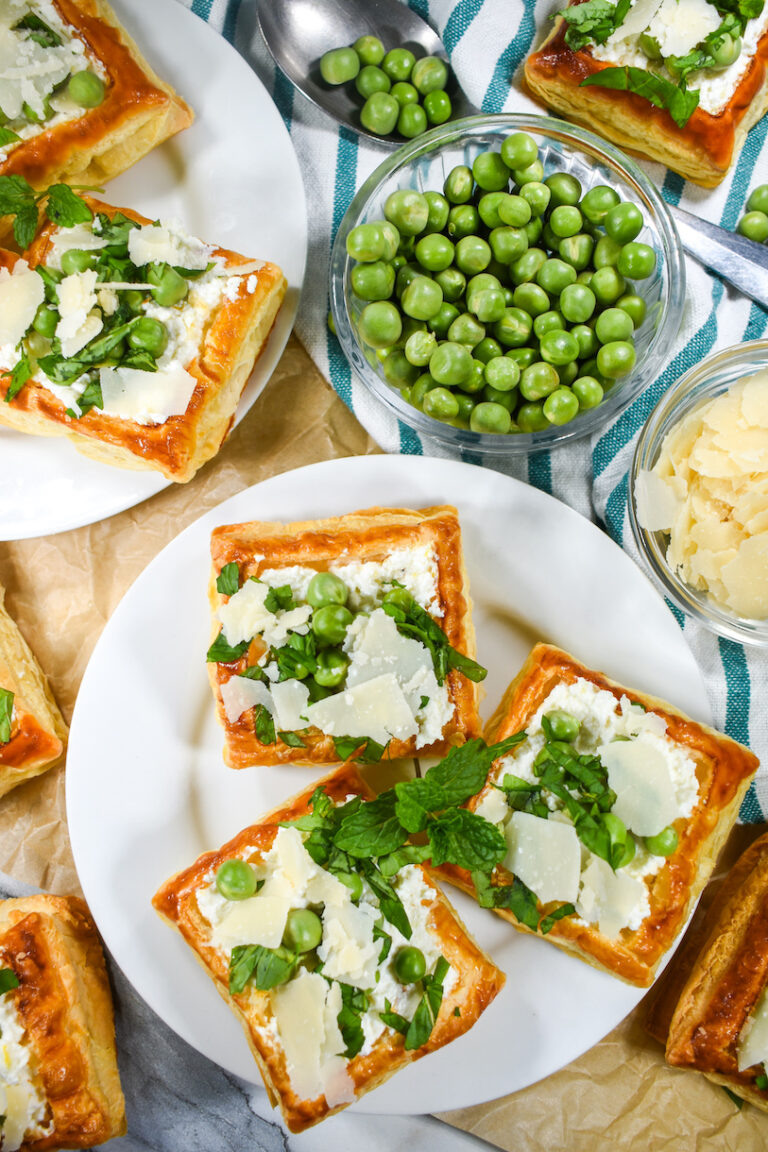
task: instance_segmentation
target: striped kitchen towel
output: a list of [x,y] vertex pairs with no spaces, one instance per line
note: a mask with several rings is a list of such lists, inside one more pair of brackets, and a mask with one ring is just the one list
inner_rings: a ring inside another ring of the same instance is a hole
[[[375,440],[387,451],[435,455],[436,451],[377,405],[354,377],[326,323],[328,269],[332,240],[356,189],[381,161],[385,153],[335,124],[294,89],[274,65],[259,35],[253,0],[180,0],[234,43],[270,91],[291,134],[304,177],[309,215],[309,255],[306,279],[296,330],[315,362]],[[637,560],[626,515],[627,471],[637,434],[656,400],[682,373],[714,350],[766,334],[767,313],[687,259],[688,291],[684,320],[665,371],[602,435],[512,464],[506,471],[547,491],[604,527]],[[558,6],[527,0],[410,0],[410,6],[433,26],[443,40],[458,80],[472,103],[486,111],[542,112],[520,88],[521,64],[533,45],[542,39]],[[768,654],[717,637],[678,612],[679,622],[705,676],[716,726],[752,748],[766,762],[741,809],[744,821],[768,819]],[[753,128],[735,166],[716,191],[702,191],[655,163],[642,164],[670,204],[680,204],[701,217],[733,230],[743,210],[750,187],[768,177],[768,115]]]

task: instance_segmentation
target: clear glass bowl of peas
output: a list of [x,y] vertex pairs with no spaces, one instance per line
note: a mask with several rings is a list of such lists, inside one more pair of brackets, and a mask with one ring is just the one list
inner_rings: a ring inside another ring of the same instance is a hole
[[597,431],[625,408],[664,367],[682,317],[686,282],[681,247],[671,215],[652,183],[632,161],[593,134],[552,118],[514,114],[479,115],[438,127],[394,152],[361,186],[341,224],[332,252],[330,294],[336,333],[351,366],[375,397],[414,431],[445,446],[491,459],[533,452]]

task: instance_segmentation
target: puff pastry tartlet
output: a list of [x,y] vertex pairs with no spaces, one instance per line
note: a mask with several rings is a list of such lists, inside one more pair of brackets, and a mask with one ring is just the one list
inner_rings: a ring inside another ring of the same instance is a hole
[[65,749],[68,730],[52,696],[46,678],[16,625],[3,606],[4,590],[0,586],[0,797],[26,780],[45,772],[59,761]]
[[[525,63],[525,76],[530,89],[551,108],[626,149],[662,163],[701,186],[713,187],[722,181],[752,127],[768,109],[768,9],[764,4],[750,20],[741,15],[741,6],[717,9],[709,0],[637,0],[634,5],[618,0],[611,19],[588,19],[584,0],[566,7],[566,18],[559,17],[552,32]],[[623,90],[592,85],[608,80],[611,68],[611,83],[626,85]]]
[[187,234],[177,222],[155,223],[138,214],[87,198],[80,202],[79,221],[67,227],[46,222],[21,258],[0,249],[0,422],[20,431],[40,435],[67,435],[82,454],[121,467],[159,471],[170,480],[185,482],[217,452],[233,422],[240,395],[269,334],[286,290],[285,278],[278,266],[209,245]]
[[747,848],[723,882],[694,940],[688,938],[661,983],[661,995],[653,999],[647,1021],[648,1030],[665,1044],[667,1061],[674,1066],[696,1070],[768,1112],[768,834],[763,835]]
[[0,901],[0,1111],[5,1117],[0,1148],[33,1152],[46,1150],[91,1148],[125,1132],[124,1102],[117,1069],[112,1004],[101,944],[85,904],[78,898],[41,895]]
[[440,873],[522,930],[545,932],[547,940],[638,987],[650,985],[658,966],[684,926],[738,813],[740,804],[759,763],[752,753],[732,740],[688,718],[664,702],[617,684],[552,645],[537,644],[488,725],[487,739],[497,741],[523,733],[518,746],[495,763],[482,790],[467,805],[504,832],[509,850],[490,883],[479,890],[472,875],[447,864]]
[[171,87],[156,75],[103,0],[6,0],[0,20],[0,41],[3,57],[16,67],[0,70],[0,175],[25,177],[38,190],[60,181],[100,185],[125,170],[160,143],[192,122],[193,112]]
[[[153,901],[156,910],[181,932],[213,979],[219,992],[239,1017],[273,1105],[279,1103],[289,1129],[298,1132],[347,1106],[404,1066],[466,1033],[502,987],[505,978],[467,935],[455,913],[418,862],[382,870],[382,860],[341,851],[340,822],[374,797],[353,766],[345,765],[243,831],[218,851],[207,853],[160,888]],[[409,952],[410,972],[402,973],[402,952]],[[420,954],[421,968],[414,968],[414,951]]]
[[225,731],[225,761],[232,767],[285,762],[322,765],[344,760],[357,751],[363,759],[441,753],[479,732],[476,682],[486,674],[473,660],[475,643],[457,512],[448,506],[423,509],[376,508],[321,520],[290,523],[256,522],[215,528],[211,538],[212,570],[209,588],[213,622],[209,672],[220,721]]

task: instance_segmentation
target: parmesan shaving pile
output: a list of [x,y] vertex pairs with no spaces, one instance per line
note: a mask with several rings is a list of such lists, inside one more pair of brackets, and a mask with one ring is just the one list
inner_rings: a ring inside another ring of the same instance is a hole
[[654,469],[639,473],[636,490],[638,517],[645,530],[668,532],[670,536],[666,562],[691,588],[706,592],[718,606],[743,618],[760,619],[768,618],[768,369],[735,383],[726,393],[697,407],[667,433]]

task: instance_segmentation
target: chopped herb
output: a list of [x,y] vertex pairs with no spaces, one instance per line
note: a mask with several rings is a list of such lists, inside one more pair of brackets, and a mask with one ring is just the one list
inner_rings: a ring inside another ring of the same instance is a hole
[[480,871],[490,871],[503,860],[508,850],[507,842],[502,832],[494,825],[480,816],[463,808],[452,808],[432,819],[427,828],[430,843],[432,864],[436,867],[443,863],[450,862],[471,872]]
[[54,47],[63,44],[60,36],[53,30],[36,14],[30,12],[12,26],[14,31],[25,30],[31,33],[25,38],[35,42],[44,47]]
[[581,86],[593,86],[632,92],[644,98],[656,107],[666,109],[678,127],[684,127],[699,104],[699,91],[689,91],[685,86],[684,80],[679,86],[661,77],[640,68],[629,66],[604,68],[581,80]]
[[374,800],[364,804],[353,813],[343,818],[335,839],[336,846],[354,857],[379,857],[393,852],[404,844],[409,834],[401,824],[395,813],[397,798],[394,791],[390,789],[383,793]]
[[768,1075],[760,1074],[755,1079],[755,1085],[758,1090],[763,1091],[768,1091]]
[[428,706],[430,697],[426,695],[422,695],[420,699],[419,709],[422,710]]
[[453,1013],[454,1017],[460,1017],[461,1015],[461,1010],[459,1006],[457,1005],[454,1009]]
[[251,665],[238,674],[245,678],[262,682],[268,682],[268,678],[263,668],[258,665]]
[[380,1018],[384,1024],[403,1035],[407,1035],[411,1023],[403,1016],[393,1011],[389,1000],[385,998],[385,1010],[379,1013]]
[[517,876],[511,885],[492,885],[490,877],[486,872],[477,872],[472,874],[472,880],[475,887],[478,903],[484,908],[503,908],[512,912],[518,921],[533,931],[537,931],[539,922],[538,902],[534,894]]
[[51,221],[61,226],[70,227],[77,223],[91,220],[93,215],[89,207],[67,184],[57,184],[39,192],[35,191],[24,177],[17,175],[2,175],[0,179],[0,216],[14,216],[13,233],[17,244],[24,250],[31,244],[38,227],[38,202],[46,200],[46,213]]
[[233,646],[227,643],[223,628],[208,650],[206,658],[207,662],[234,663],[244,655],[249,646],[249,641],[243,641]]
[[438,960],[433,974],[424,978],[422,982],[424,992],[408,1029],[405,1040],[405,1050],[414,1050],[423,1046],[428,1042],[438,1015],[443,995],[443,982],[450,966],[442,955]]
[[100,382],[97,378],[89,381],[78,399],[78,406],[82,416],[95,407],[101,409],[103,408],[103,399]]
[[288,679],[303,679],[317,669],[316,651],[317,653],[315,634],[310,632],[305,635],[290,633],[287,645],[272,650],[271,655],[276,662],[279,670],[279,678],[281,682]]
[[1,995],[19,986],[19,980],[12,968],[0,968],[0,995]]
[[382,940],[382,946],[379,955],[377,963],[382,964],[389,954],[392,946],[392,937],[384,931],[381,921],[375,921],[373,928],[373,940]]
[[3,148],[12,143],[18,142],[21,139],[18,134],[7,128],[0,126],[0,148]]
[[394,619],[397,628],[402,635],[416,639],[429,650],[438,684],[442,685],[450,669],[455,667],[473,682],[483,681],[488,671],[476,662],[460,653],[451,646],[444,632],[426,611],[412,599],[406,607],[399,603],[385,602],[380,607]]
[[288,981],[295,973],[299,959],[298,955],[282,947],[272,949],[259,945],[239,945],[234,947],[230,956],[229,973],[229,990],[232,995],[241,993],[250,981],[257,990],[265,991]]
[[575,906],[571,903],[564,903],[542,918],[539,924],[538,928],[542,935],[547,935],[556,922],[565,917],[575,914]]
[[348,760],[353,758],[362,764],[378,763],[383,757],[389,745],[383,745],[367,737],[334,736],[332,738],[337,755],[343,760]]
[[10,373],[11,382],[8,387],[4,399],[7,404],[14,399],[32,376],[32,368],[28,357],[25,353]]
[[287,610],[296,607],[291,587],[288,583],[278,587],[270,587],[265,598],[265,608],[270,612],[275,613],[279,610]]
[[734,1092],[722,1085],[723,1090],[730,1099],[736,1105],[737,1109],[741,1110],[743,1106],[744,1100]]
[[361,1050],[365,1042],[365,1038],[362,1026],[362,1017],[368,1009],[368,999],[365,991],[339,981],[339,986],[341,990],[342,1007],[337,1016],[338,1027],[346,1046],[344,1054],[348,1059],[354,1058]]
[[380,870],[385,877],[393,876],[405,866],[409,864],[423,863],[430,859],[432,849],[427,845],[405,845],[405,846],[389,854],[379,858],[378,863]]
[[287,746],[297,748],[304,748],[306,745],[296,732],[290,731],[278,731],[277,734],[278,739]]
[[376,896],[383,916],[390,923],[407,939],[411,939],[412,929],[405,908],[394,889],[380,871],[372,860],[363,858],[360,862],[359,868]]
[[265,745],[275,743],[276,737],[274,721],[271,713],[264,704],[257,704],[255,707],[254,716],[255,732],[258,740]]
[[0,744],[5,744],[9,742],[11,737],[14,693],[8,689],[0,688]]
[[71,228],[77,224],[90,222],[93,218],[92,211],[82,198],[75,193],[69,185],[62,183],[58,183],[49,187],[43,195],[47,195],[46,212],[49,219],[60,227]]
[[232,596],[239,590],[239,568],[236,562],[231,562],[224,565],[218,575],[216,581],[216,587],[218,592],[223,595]]
[[589,44],[603,44],[623,21],[630,7],[631,0],[619,0],[618,4],[610,0],[585,0],[587,2],[571,6],[555,14],[562,17],[568,26],[565,35],[566,44],[573,51],[577,51]]

